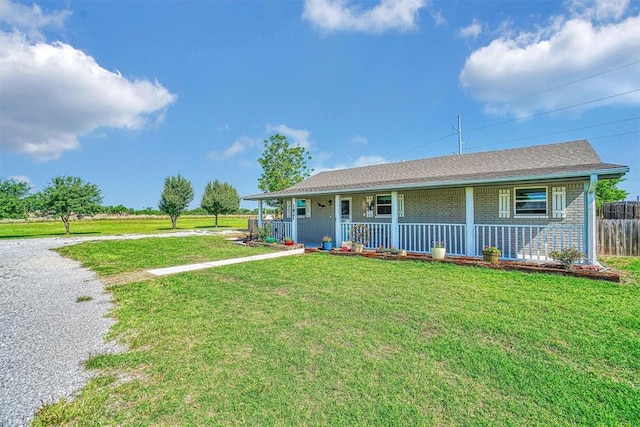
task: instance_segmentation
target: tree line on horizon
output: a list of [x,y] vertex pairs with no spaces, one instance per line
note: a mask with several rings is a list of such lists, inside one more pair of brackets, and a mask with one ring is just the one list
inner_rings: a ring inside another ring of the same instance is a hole
[[[150,207],[140,210],[135,210],[122,205],[112,206],[102,206],[102,191],[95,185],[76,176],[55,176],[42,191],[31,193],[31,184],[14,179],[0,179],[0,219],[26,219],[31,215],[38,217],[59,217],[64,224],[66,233],[70,233],[70,220],[72,216],[80,217],[102,213],[116,215],[150,215],[165,214],[170,217],[173,229],[177,228],[177,218],[183,214],[207,214],[215,216],[215,226],[218,227],[218,215],[257,213],[257,209],[253,211],[240,208],[240,198],[236,189],[229,183],[216,180],[208,182],[205,186],[199,207],[191,210],[186,209],[195,197],[191,181],[179,175],[166,177],[157,210]],[[285,188],[311,175],[306,162],[311,159],[307,150],[300,146],[291,147],[285,136],[277,134],[264,141],[265,151],[258,161],[263,167],[263,173],[259,180],[259,188],[263,191],[274,191]],[[271,212],[280,212],[282,202],[275,200],[267,203],[274,208]]]
[[[48,217],[57,216],[63,221],[67,234],[69,233],[69,221],[72,214],[78,217],[100,213],[120,215],[150,215],[165,214],[169,216],[174,230],[177,225],[177,220],[180,215],[207,214],[215,216],[215,225],[218,226],[218,216],[230,214],[257,214],[257,210],[241,209],[239,193],[231,184],[216,180],[206,183],[199,208],[187,210],[194,197],[193,187],[190,181],[179,174],[165,179],[157,210],[150,207],[140,210],[135,210],[122,205],[114,206],[102,206],[102,194],[97,186],[74,176],[56,176],[42,191],[32,194],[28,183],[11,179],[0,179],[0,219],[26,219],[29,214]],[[263,167],[263,172],[258,180],[258,188],[264,192],[273,192],[287,188],[310,176],[313,169],[307,167],[312,155],[301,145],[292,146],[284,135],[276,134],[264,141],[264,152],[257,162]],[[596,202],[599,207],[604,203],[624,200],[629,194],[617,186],[624,179],[599,180],[596,189]],[[266,200],[271,209],[266,211],[282,217],[283,200]]]

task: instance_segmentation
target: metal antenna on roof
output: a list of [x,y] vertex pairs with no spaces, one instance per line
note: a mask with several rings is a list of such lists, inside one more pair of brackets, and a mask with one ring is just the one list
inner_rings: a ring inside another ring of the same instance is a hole
[[453,130],[457,132],[458,134],[459,152],[458,153],[459,155],[463,154],[463,146],[464,142],[462,140],[461,118],[461,117],[462,116],[458,115],[458,126],[457,128],[453,128]]

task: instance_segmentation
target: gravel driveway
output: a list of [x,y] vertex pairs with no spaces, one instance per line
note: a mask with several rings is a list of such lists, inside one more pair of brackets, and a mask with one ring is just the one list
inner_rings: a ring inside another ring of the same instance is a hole
[[[79,263],[62,257],[49,249],[88,240],[96,240],[147,237],[146,236],[114,236],[94,238],[58,238],[7,240],[0,240],[0,426],[27,426],[35,412],[44,403],[52,403],[63,397],[72,397],[92,376],[81,364],[93,355],[110,352],[120,351],[116,345],[103,342],[103,337],[115,321],[105,316],[112,307],[109,294],[105,293],[103,285],[90,270],[81,267]],[[91,296],[91,301],[75,302],[80,296]],[[175,233],[170,236],[196,233]]]

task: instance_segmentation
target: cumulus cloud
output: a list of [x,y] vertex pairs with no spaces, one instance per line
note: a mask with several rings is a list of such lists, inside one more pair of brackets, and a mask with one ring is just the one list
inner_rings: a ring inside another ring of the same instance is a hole
[[101,67],[94,58],[68,44],[60,42],[47,43],[41,40],[42,34],[36,31],[44,26],[61,25],[64,18],[69,13],[57,12],[47,15],[36,5],[30,9],[3,0],[0,6],[0,21],[12,25],[11,32],[0,31],[0,107],[0,126],[2,133],[0,140],[0,149],[23,154],[40,161],[56,159],[65,151],[78,148],[78,137],[89,134],[97,129],[108,127],[131,129],[139,129],[151,120],[162,121],[166,109],[177,98],[159,83],[143,79],[127,79],[118,72],[109,71]]
[[372,8],[363,10],[348,0],[306,0],[302,16],[306,20],[325,31],[351,31],[379,33],[391,30],[407,31],[415,28],[419,10],[426,6],[427,0],[382,0]]
[[477,38],[482,32],[482,25],[475,19],[473,19],[472,23],[466,27],[459,29],[457,33],[459,37],[464,38]]
[[247,136],[242,136],[235,140],[229,147],[222,151],[218,150],[213,150],[207,154],[207,158],[214,160],[226,160],[239,154],[245,151],[249,148],[259,146],[260,142],[259,140],[253,139]]
[[273,133],[273,132],[281,134],[291,139],[294,144],[299,145],[308,150],[311,146],[311,139],[310,141],[311,132],[307,130],[301,129],[295,129],[283,124],[277,125],[267,125],[266,130],[269,133]]
[[[640,49],[640,15],[623,18],[615,22],[595,23],[595,16],[612,18],[620,15],[624,2],[607,2],[599,1],[581,2],[581,16],[577,16],[577,1],[574,5],[572,18],[555,17],[545,26],[534,32],[523,32],[504,36],[475,51],[468,57],[459,77],[462,86],[477,99],[486,103],[486,111],[497,114],[509,114],[519,117],[579,104],[583,105],[570,111],[578,113],[584,109],[610,105],[640,106],[640,94],[636,92],[622,96],[613,96],[638,89],[640,70],[640,65],[636,63]],[[586,103],[600,98],[609,98],[600,102]]]

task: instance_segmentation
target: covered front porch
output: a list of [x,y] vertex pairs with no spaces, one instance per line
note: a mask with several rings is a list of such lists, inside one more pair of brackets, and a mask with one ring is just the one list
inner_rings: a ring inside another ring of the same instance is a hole
[[[585,254],[584,262],[591,264],[596,263],[595,244],[595,201],[594,192],[596,178],[584,185],[584,221],[574,221],[570,223],[559,223],[537,224],[515,223],[475,222],[474,187],[462,188],[462,214],[457,216],[464,221],[450,222],[427,221],[421,222],[409,222],[410,218],[398,215],[404,210],[404,199],[399,203],[398,191],[391,191],[389,215],[385,218],[368,218],[346,217],[341,210],[345,200],[351,200],[352,195],[322,195],[311,202],[315,206],[320,199],[325,206],[317,208],[316,222],[324,228],[312,230],[313,241],[308,243],[309,233],[299,233],[302,222],[308,219],[303,216],[293,214],[285,219],[271,222],[271,230],[274,237],[290,236],[297,242],[319,246],[321,235],[328,234],[333,238],[335,247],[340,247],[344,241],[362,243],[366,249],[375,249],[379,247],[403,249],[416,253],[428,253],[437,241],[446,247],[446,254],[471,257],[481,257],[483,248],[487,246],[494,246],[501,250],[503,259],[529,261],[544,261],[549,259],[552,251],[573,248]],[[296,207],[297,198],[286,199],[287,205]]]

